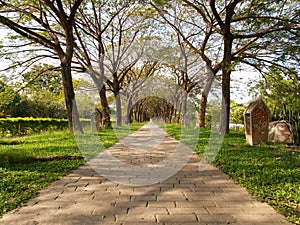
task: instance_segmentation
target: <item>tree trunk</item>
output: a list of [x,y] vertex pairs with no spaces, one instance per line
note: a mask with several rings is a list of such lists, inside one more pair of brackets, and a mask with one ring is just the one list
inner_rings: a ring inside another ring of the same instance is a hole
[[115,93],[116,110],[116,124],[117,126],[121,126],[122,124],[122,117],[121,100],[119,92],[115,92],[114,95]]
[[100,99],[102,108],[102,123],[103,127],[108,128],[112,128],[110,116],[109,104],[108,103],[106,95],[106,87],[107,86],[103,85],[99,92]]
[[187,93],[185,90],[182,95],[182,113],[181,111],[182,123],[183,127],[187,126],[186,125],[186,121],[187,105]]
[[178,98],[177,107],[177,116],[175,118],[175,123],[178,124],[180,123],[180,121],[182,113],[182,102],[180,98]]
[[212,84],[215,78],[215,74],[212,74],[214,73],[210,71],[205,83],[204,89],[203,89],[200,101],[198,115],[198,128],[204,128],[206,125],[205,118],[206,120],[206,115],[207,99],[212,86]]
[[71,132],[76,131],[83,133],[83,130],[80,122],[79,115],[75,99],[75,95],[73,86],[72,79],[71,71],[66,64],[62,63],[61,65],[62,69],[62,78],[64,91],[65,103],[66,104],[67,114],[69,129]]
[[226,69],[223,69],[222,74],[222,111],[221,116],[220,133],[229,133],[229,123],[230,105],[230,78],[231,72]]
[[177,105],[178,101],[176,97],[175,95],[173,109],[171,120],[172,123],[176,123],[177,111]]
[[66,50],[64,55],[61,50],[57,51],[59,55],[61,63],[62,78],[64,90],[64,94],[67,111],[68,122],[69,124],[69,128],[71,132],[76,131],[83,133],[83,130],[80,121],[80,119],[77,107],[75,98],[75,94],[72,79],[72,61],[74,49],[74,40],[72,32],[72,28],[68,29],[70,30],[65,30],[66,34]]
[[229,27],[226,33],[225,31],[224,40],[224,54],[222,70],[222,109],[221,116],[220,133],[224,134],[225,133],[229,133],[229,124],[230,104],[230,78],[232,67],[231,69],[232,63],[231,65],[232,55],[232,48],[233,38],[231,33],[230,32]]
[[204,128],[206,125],[205,118],[206,120],[206,114],[207,100],[207,96],[204,94],[206,93],[202,93],[199,106],[198,117],[198,128]]
[[132,123],[132,96],[130,95],[127,100],[127,108],[125,122],[127,124]]

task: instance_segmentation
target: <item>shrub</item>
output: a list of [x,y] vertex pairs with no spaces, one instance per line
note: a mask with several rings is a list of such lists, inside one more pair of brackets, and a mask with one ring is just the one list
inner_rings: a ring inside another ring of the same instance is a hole
[[[63,130],[68,128],[68,120],[64,119],[41,118],[40,118],[11,118],[7,119],[0,119],[0,131],[2,135],[16,136],[17,135],[26,135],[34,133],[38,133],[42,131],[51,130]],[[86,123],[90,123],[88,119],[80,121],[86,125]]]

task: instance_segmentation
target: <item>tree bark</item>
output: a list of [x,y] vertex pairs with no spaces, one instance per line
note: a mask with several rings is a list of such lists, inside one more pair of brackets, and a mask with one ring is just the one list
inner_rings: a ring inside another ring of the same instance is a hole
[[206,122],[205,120],[206,116],[207,100],[208,96],[212,86],[212,84],[215,78],[215,75],[212,73],[214,72],[209,72],[209,74],[206,80],[204,88],[202,92],[199,106],[198,117],[198,128],[203,128],[206,126]]
[[72,61],[74,50],[73,21],[69,22],[69,26],[65,26],[64,28],[66,36],[66,48],[65,53],[62,53],[60,46],[57,51],[60,58],[61,64],[62,77],[63,83],[65,100],[66,104],[69,127],[69,128],[71,132],[76,131],[83,133],[83,129],[80,122],[80,117],[78,111],[76,102],[75,98],[75,94],[73,85],[72,76]]
[[183,91],[182,98],[182,110],[181,112],[182,124],[184,128],[186,125],[186,121],[187,105],[187,92],[185,91]]
[[206,120],[205,122],[206,116],[207,99],[207,96],[203,93],[202,93],[199,106],[198,115],[198,128],[204,128],[206,125]]
[[232,67],[231,69],[232,63],[231,65],[232,57],[232,48],[233,38],[229,28],[228,28],[224,36],[224,54],[222,70],[222,108],[221,117],[220,130],[219,128],[220,133],[229,133],[229,125],[230,105],[230,79],[231,73]]
[[65,102],[67,111],[67,115],[69,128],[70,131],[78,131],[82,133],[83,131],[80,121],[77,106],[75,99],[75,94],[73,86],[72,79],[71,71],[66,63],[62,62],[61,64],[62,72],[62,77],[64,92]]
[[122,117],[121,100],[119,92],[115,92],[114,95],[115,95],[116,109],[116,124],[117,126],[121,126],[122,124]]
[[110,128],[112,127],[110,117],[109,105],[107,100],[106,93],[106,87],[107,86],[103,85],[99,92],[99,93],[102,109],[101,108],[102,114],[102,124],[104,128]]
[[127,107],[126,114],[125,123],[128,124],[132,123],[132,96],[130,95],[127,100]]
[[222,74],[222,111],[221,116],[220,133],[229,133],[229,123],[230,105],[230,78],[231,72],[226,70],[227,69],[223,69]]

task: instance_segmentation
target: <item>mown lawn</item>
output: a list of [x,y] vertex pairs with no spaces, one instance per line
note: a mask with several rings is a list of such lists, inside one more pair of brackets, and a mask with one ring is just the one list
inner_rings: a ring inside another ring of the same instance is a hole
[[[235,182],[246,188],[251,195],[255,196],[257,200],[268,203],[281,213],[287,217],[287,220],[296,224],[300,224],[300,148],[291,146],[275,144],[265,144],[253,147],[245,145],[245,136],[243,132],[232,131],[232,133],[225,136],[219,152],[213,163],[213,164],[232,177]],[[195,150],[200,156],[203,154],[210,132],[207,130],[201,130],[198,144]],[[180,127],[177,125],[167,125],[167,131],[177,139],[180,133]]]
[[[75,169],[81,165],[86,161],[78,147],[74,135],[67,131],[57,131],[55,132],[50,132],[28,136],[20,137],[0,138],[0,216],[7,212],[16,208],[29,199],[37,194],[37,192],[50,184],[54,181],[67,174],[70,170]],[[118,127],[116,137],[114,130],[103,129],[97,136],[105,148],[109,147],[120,140],[118,139],[125,137],[142,126],[144,124],[133,124],[129,127]],[[95,136],[95,134],[86,133],[84,137]],[[94,153],[101,151],[99,147]]]

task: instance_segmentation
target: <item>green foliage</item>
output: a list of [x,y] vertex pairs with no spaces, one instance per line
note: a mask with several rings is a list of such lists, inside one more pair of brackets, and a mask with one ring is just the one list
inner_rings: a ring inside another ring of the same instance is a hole
[[[300,149],[290,146],[273,144],[269,145],[249,146],[245,144],[245,137],[243,133],[238,132],[234,132],[226,135],[222,147],[213,163],[223,171],[233,178],[234,181],[247,189],[250,194],[256,197],[259,201],[266,202],[272,206],[281,213],[286,216],[289,221],[299,225],[300,221],[300,166]],[[194,150],[201,156],[205,149],[209,137],[210,131],[205,129],[201,129],[198,144]],[[179,126],[169,124],[166,129],[172,136],[178,139],[181,131]]]
[[[43,131],[52,130],[63,130],[68,128],[68,121],[65,119],[59,119],[41,118],[37,119],[33,118],[11,118],[7,119],[0,119],[0,131],[2,135],[7,136],[26,135],[34,133],[38,133]],[[88,120],[83,120],[80,122],[85,123],[90,123],[90,121]]]
[[230,122],[234,124],[244,124],[244,114],[245,108],[242,104],[238,104],[233,102],[231,102],[230,109]]
[[55,95],[55,96],[59,96],[62,94],[63,90],[62,83],[61,72],[56,70],[53,66],[46,64],[42,64],[40,65],[36,65],[28,72],[22,75],[23,81],[21,82],[26,84],[26,92],[32,94],[34,94],[42,92],[47,92],[47,94],[51,93]]
[[[0,108],[0,117],[21,117],[50,118],[66,118],[66,112],[63,99],[63,92],[60,72],[54,70],[52,66],[44,64],[43,65],[35,66],[28,72],[22,75],[22,79],[21,84],[16,84],[8,85],[6,81],[0,81],[0,95],[1,99]],[[22,89],[18,94],[16,91]]]
[[11,113],[15,110],[15,106],[19,104],[20,104],[21,98],[21,97],[19,94],[13,95],[14,93],[13,89],[5,83],[2,81],[0,81],[0,100],[1,98],[0,107],[0,117],[6,116],[7,115],[11,115]]

